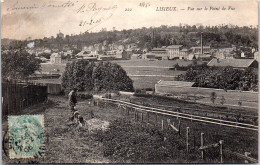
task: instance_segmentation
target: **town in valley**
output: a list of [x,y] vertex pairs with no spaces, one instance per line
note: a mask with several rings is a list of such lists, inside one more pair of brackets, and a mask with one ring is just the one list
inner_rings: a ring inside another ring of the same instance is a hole
[[[172,163],[198,164],[205,163],[258,163],[258,76],[259,54],[257,16],[258,10],[254,1],[247,4],[241,2],[174,2],[163,1],[155,5],[156,1],[143,2],[138,0],[124,4],[113,2],[104,5],[100,2],[93,3],[68,1],[60,3],[53,1],[52,8],[44,8],[38,3],[26,3],[5,4],[6,13],[2,14],[4,34],[1,39],[2,101],[2,162],[8,164],[31,163],[35,164],[78,163]],[[12,29],[17,24],[15,15],[26,22]],[[231,22],[224,11],[234,20],[241,19],[241,24]],[[32,15],[24,13],[32,10],[38,14]],[[211,22],[210,15],[215,15],[215,22]],[[150,17],[144,14],[143,10],[150,12]],[[48,14],[49,18],[45,18],[42,13]],[[194,16],[201,16],[200,20]],[[60,13],[59,17],[55,12]],[[235,15],[239,13],[241,17]]]

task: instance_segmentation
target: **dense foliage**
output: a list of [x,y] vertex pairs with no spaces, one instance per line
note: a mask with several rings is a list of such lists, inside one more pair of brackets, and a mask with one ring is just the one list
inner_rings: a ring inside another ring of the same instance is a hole
[[35,58],[35,56],[33,55],[31,55],[25,51],[21,49],[16,49],[18,50],[12,50],[8,51],[6,50],[1,52],[2,70],[2,77],[5,78],[17,79],[21,79],[23,80],[28,78],[28,76],[34,74],[35,71],[40,70],[40,60]]
[[[258,48],[258,27],[246,26],[242,27],[231,25],[205,26],[202,25],[198,26],[192,25],[194,26],[180,24],[179,26],[169,26],[163,25],[159,27],[142,28],[136,29],[108,31],[104,30],[99,32],[93,33],[86,32],[78,35],[66,35],[64,39],[57,37],[53,37],[41,39],[33,40],[35,43],[35,47],[47,47],[51,48],[58,43],[60,44],[75,45],[80,49],[81,45],[89,45],[93,44],[102,43],[106,40],[108,44],[116,43],[120,44],[137,43],[140,48],[145,48],[150,49],[154,47],[168,46],[169,45],[180,44],[189,47],[193,46],[197,46],[200,39],[200,33],[203,32],[204,44],[206,45],[210,45],[215,48],[224,47],[230,46],[231,44],[239,46],[250,47]],[[32,42],[30,41],[9,41],[3,40],[4,45],[10,44],[10,47],[16,47],[20,45],[26,46],[27,42]]]
[[250,91],[248,90],[258,91],[258,71],[257,69],[249,68],[242,70],[235,69],[231,67],[208,67],[205,65],[202,66],[192,67],[188,69],[185,75],[179,75],[177,79],[178,80],[190,81],[194,81],[195,82],[194,86],[198,87],[215,88],[223,89],[228,90],[237,90]]
[[126,71],[119,65],[114,63],[106,62],[98,62],[96,66],[93,73],[93,78],[95,86],[95,90],[99,91],[104,90],[116,90],[133,91],[133,82],[127,75]]
[[133,91],[133,83],[132,81],[127,75],[123,68],[117,64],[112,63],[108,62],[98,62],[96,63],[83,60],[78,60],[80,61],[75,61],[66,65],[65,71],[62,76],[62,86],[66,93],[70,90],[75,87],[79,89],[81,91],[116,91],[120,90],[129,91]]

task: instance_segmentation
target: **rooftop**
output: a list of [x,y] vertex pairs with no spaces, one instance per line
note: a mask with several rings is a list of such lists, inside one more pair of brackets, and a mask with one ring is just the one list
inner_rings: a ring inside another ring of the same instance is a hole
[[206,65],[210,66],[214,66],[221,67],[230,66],[238,68],[245,68],[250,67],[250,66],[253,62],[257,62],[253,59],[213,59]]
[[50,56],[53,57],[60,57],[62,56],[58,53],[54,53]]
[[166,48],[179,48],[183,46],[184,45],[171,45]]
[[165,51],[165,48],[153,48],[152,51]]
[[159,85],[165,85],[169,86],[182,87],[193,87],[191,86],[195,83],[193,82],[179,81],[167,81],[161,80],[156,83]]

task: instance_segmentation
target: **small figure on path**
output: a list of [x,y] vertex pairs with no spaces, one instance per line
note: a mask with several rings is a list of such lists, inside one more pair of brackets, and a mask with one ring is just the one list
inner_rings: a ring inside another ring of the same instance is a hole
[[68,94],[69,100],[68,99],[70,110],[74,112],[75,111],[74,108],[76,106],[77,100],[76,95],[77,89],[75,88],[73,88],[71,92]]
[[72,117],[71,120],[75,119],[74,118],[74,112],[76,111],[74,107],[76,106],[77,101],[76,94],[77,90],[78,89],[74,88],[73,89],[68,95],[69,99],[68,100],[69,107],[72,113]]

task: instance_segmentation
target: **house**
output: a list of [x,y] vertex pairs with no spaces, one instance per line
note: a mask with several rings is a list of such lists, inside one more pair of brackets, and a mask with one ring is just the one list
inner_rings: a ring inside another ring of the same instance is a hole
[[163,48],[154,48],[151,50],[151,54],[155,55],[155,58],[160,59],[167,60],[169,56],[168,55],[166,49],[166,47],[161,47]]
[[63,59],[61,53],[53,53],[50,57],[50,62],[54,64],[64,64],[68,62],[68,59]]
[[192,53],[197,54],[203,54],[201,53],[206,54],[210,54],[211,50],[210,46],[203,46],[203,52],[200,51],[202,50],[200,46],[196,47],[191,47]]
[[97,60],[106,61],[115,60],[115,56],[99,55]]
[[185,48],[183,50],[182,48],[179,52],[179,59],[189,59],[188,54],[189,56],[189,50]]
[[215,58],[211,60],[207,65],[210,67],[224,67],[229,66],[240,69],[245,69],[250,67],[257,68],[258,68],[258,62],[254,59],[215,59]]
[[234,57],[235,51],[235,47],[228,47],[226,48],[221,48],[217,49],[216,53],[215,54],[216,58],[223,59],[233,59]]
[[60,63],[58,64],[62,63],[62,59],[61,54],[57,53],[53,53],[50,57],[50,62],[55,64]]
[[167,52],[168,56],[169,54],[169,59],[173,59],[181,57],[180,56],[180,51],[183,47],[183,45],[171,45],[166,48]]
[[153,60],[155,59],[156,55],[151,53],[146,53],[142,55],[142,59]]

